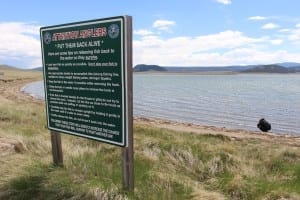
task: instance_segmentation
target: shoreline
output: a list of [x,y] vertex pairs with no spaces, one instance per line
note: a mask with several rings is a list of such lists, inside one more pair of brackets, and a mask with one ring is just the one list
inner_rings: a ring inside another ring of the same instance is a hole
[[249,74],[258,75],[300,75],[300,72],[290,73],[276,73],[258,72],[252,72],[244,73],[233,71],[190,71],[192,72],[186,71],[181,71],[183,72],[177,71],[145,71],[141,72],[133,72],[134,75],[245,75]]
[[173,71],[175,72],[167,71],[147,71],[143,72],[133,72],[134,75],[237,75],[241,73],[230,71],[208,71],[198,72],[200,71],[192,72],[181,72]]
[[[153,125],[162,128],[166,128],[171,130],[189,132],[193,132],[203,134],[208,131],[212,132],[211,134],[215,135],[219,134],[239,139],[244,138],[263,138],[267,137],[296,138],[296,139],[300,138],[300,135],[295,134],[283,133],[265,132],[243,129],[239,128],[235,128],[221,127],[217,125],[195,124],[191,122],[182,122],[170,119],[164,119],[160,118],[152,117],[133,116],[134,122],[144,124]],[[20,90],[19,90],[22,95],[28,97],[35,102],[44,103],[45,100],[37,96],[27,92],[23,90],[27,85],[36,82],[30,82],[19,86]]]
[[287,134],[278,134],[270,132],[251,131],[242,129],[232,129],[223,127],[219,127],[206,125],[200,125],[189,123],[175,121],[163,119],[155,118],[138,117],[134,117],[134,123],[141,125],[151,126],[164,129],[181,132],[205,135],[222,135],[227,137],[231,140],[238,140],[236,141],[247,139],[257,139],[277,143],[290,145],[300,147],[300,136],[291,135]]
[[[173,119],[172,117],[168,116],[164,116],[161,120],[172,121],[176,121],[180,123],[184,123],[189,124],[189,123],[197,125],[212,126],[222,128],[224,127],[228,129],[239,129],[248,131],[253,132],[260,131],[256,126],[257,122],[253,121],[250,124],[246,122],[245,126],[237,125],[233,123],[222,123],[220,119],[219,121],[220,123],[213,122],[207,121],[207,123],[203,122],[202,123],[194,120],[188,121],[184,119]],[[36,83],[44,82],[40,80],[41,81],[33,82],[29,83],[22,86],[21,88],[21,92],[24,93],[34,99],[38,101],[44,101],[44,96],[40,96],[44,94],[44,92],[40,94],[40,92],[36,93],[32,91],[42,91],[41,90],[39,85],[37,88]],[[281,127],[275,126],[274,126],[270,133],[278,135],[285,135],[296,136],[296,137],[300,136],[299,127],[288,129],[281,129]],[[158,116],[152,115],[148,116],[142,115],[140,115],[137,110],[136,115],[132,116],[136,118],[142,117],[149,118],[159,118]],[[188,116],[188,111],[186,113]],[[44,87],[43,84],[42,87]],[[34,88],[36,89],[31,89]]]
[[[175,121],[173,120],[156,118],[146,117],[134,116],[134,124],[141,125],[148,125],[160,128],[171,130],[184,132],[197,134],[220,135],[227,136],[232,140],[255,139],[259,139],[271,142],[279,143],[283,143],[291,145],[300,147],[300,135],[294,135],[282,133],[276,133],[268,132],[266,133],[258,131],[254,131],[243,129],[238,129],[221,127],[206,125],[200,125],[191,123]],[[27,93],[22,92],[21,89],[27,84],[38,81],[42,79],[21,79],[11,82],[14,84],[9,84],[10,89],[0,95],[0,96],[5,97],[10,97],[12,91],[18,91],[18,93],[15,93],[16,100],[22,99],[23,101],[25,100],[39,104],[44,103],[44,100],[38,99]],[[11,93],[7,96],[6,92]]]

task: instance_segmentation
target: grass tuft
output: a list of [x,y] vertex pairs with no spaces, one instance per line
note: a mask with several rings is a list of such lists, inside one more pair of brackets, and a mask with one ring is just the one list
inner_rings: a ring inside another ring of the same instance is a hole
[[[264,200],[283,199],[300,199],[300,149],[294,146],[255,139],[231,140],[228,136],[211,134],[201,135],[186,132],[172,131],[147,125],[134,124],[135,178],[135,192],[124,191],[122,187],[121,156],[121,148],[69,135],[62,135],[62,144],[64,159],[64,167],[54,167],[52,163],[50,135],[46,127],[45,109],[43,103],[35,103],[8,90],[15,85],[14,81],[7,88],[0,84],[0,90],[7,93],[0,93],[0,138],[15,141],[14,151],[0,153],[0,199],[11,200],[23,200],[43,199],[47,200],[66,199],[78,200],[109,199],[153,199],[157,200],[180,199],[260,199]],[[14,80],[16,72],[13,76],[7,78]],[[16,100],[10,96],[15,94]]]

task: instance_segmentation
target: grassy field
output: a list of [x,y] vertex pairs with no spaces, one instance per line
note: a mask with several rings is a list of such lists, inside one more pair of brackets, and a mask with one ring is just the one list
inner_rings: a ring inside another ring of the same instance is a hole
[[43,199],[47,200],[66,199],[87,199],[151,199],[155,200],[178,199],[289,199],[300,199],[300,149],[299,145],[280,144],[258,139],[249,139],[233,140],[229,137],[222,135],[200,134],[164,129],[138,123],[134,123],[135,173],[135,190],[133,194],[122,190],[121,158],[121,148],[77,137],[62,134],[62,142],[64,158],[64,167],[53,167],[52,162],[50,135],[46,127],[45,111],[44,104],[17,92],[24,83],[41,79],[41,74],[37,72],[29,72],[4,69],[0,67],[0,72],[5,72],[0,77],[0,143],[6,144],[0,150],[0,199],[13,200],[20,200]]

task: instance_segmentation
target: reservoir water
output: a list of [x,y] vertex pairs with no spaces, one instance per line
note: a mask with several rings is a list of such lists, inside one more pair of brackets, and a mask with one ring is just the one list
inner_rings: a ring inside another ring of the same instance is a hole
[[[266,118],[272,125],[271,133],[300,135],[300,74],[249,74],[227,75],[194,75],[134,74],[133,94],[134,98],[134,116],[159,118],[191,123],[202,125],[211,125],[219,127],[234,128],[250,130],[258,130],[256,126],[260,118]],[[44,98],[43,82],[36,82],[30,84],[23,88],[23,91],[42,99]]]

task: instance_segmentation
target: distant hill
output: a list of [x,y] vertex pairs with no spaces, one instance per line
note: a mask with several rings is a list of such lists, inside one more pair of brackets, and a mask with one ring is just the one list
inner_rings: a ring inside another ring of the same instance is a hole
[[3,65],[5,64],[1,65],[0,64],[0,69],[15,69],[17,68],[7,65]]
[[152,65],[138,64],[140,65],[136,65],[133,69],[134,72],[140,72],[155,71],[166,71],[168,70],[163,67],[161,67],[157,65]]
[[[186,67],[164,66],[164,67],[156,65],[147,65],[143,64],[135,66],[133,71],[136,72],[140,72],[155,71],[159,72],[164,71],[164,72],[183,73],[204,72],[225,72],[246,73],[293,73],[300,72],[300,64],[298,63],[278,63],[280,64],[260,65],[253,65],[239,66],[241,65],[233,66],[222,66],[218,67],[214,66],[208,66],[190,67]],[[284,66],[289,66],[287,67]]]
[[35,71],[43,71],[43,67],[39,67],[30,69],[27,69],[19,68],[7,65],[1,65],[0,63],[0,71],[1,69],[4,70],[21,70],[28,71],[26,70]]
[[3,64],[2,66],[0,63],[0,69],[13,70],[21,70],[25,71],[29,70],[38,71],[42,71],[43,68],[41,67],[39,67],[31,69],[20,68],[8,65]]
[[241,71],[243,73],[294,73],[294,69],[293,71],[292,69],[281,66],[279,65],[274,64],[270,65],[264,65],[256,66],[256,67]]
[[[266,65],[249,65],[219,66],[197,66],[193,67],[171,66],[162,66],[156,65],[138,64],[133,68],[133,72],[169,72],[182,73],[205,72],[227,72],[232,73],[230,72],[239,73],[300,73],[300,63],[290,62],[284,62],[286,63],[281,63]],[[15,67],[3,64],[0,64],[0,69],[21,69]],[[43,67],[38,67],[29,70],[38,71],[43,71]]]
[[277,65],[279,65],[283,67],[289,68],[300,67],[300,63],[292,62],[285,62],[283,63],[277,63]]
[[236,66],[216,67],[210,67],[206,66],[196,67],[188,67],[164,66],[164,67],[156,65],[152,65],[138,64],[133,69],[134,72],[140,72],[155,71],[174,72],[178,73],[195,72],[206,72],[229,71],[238,72],[247,69],[254,67],[250,65],[248,66]]
[[43,67],[39,67],[35,68],[30,69],[32,70],[37,71],[43,71]]
[[289,69],[295,72],[300,72],[300,66],[296,66],[298,67],[290,67]]
[[248,65],[250,66],[227,66],[215,67],[211,66],[193,67],[163,67],[168,70],[166,71],[173,72],[210,72],[227,71],[238,72],[242,71],[246,69],[252,68],[252,66]]

